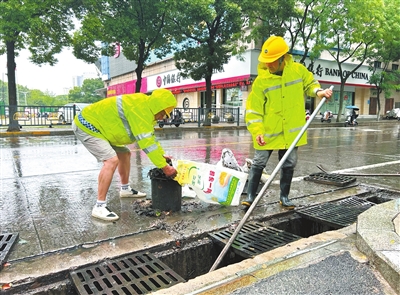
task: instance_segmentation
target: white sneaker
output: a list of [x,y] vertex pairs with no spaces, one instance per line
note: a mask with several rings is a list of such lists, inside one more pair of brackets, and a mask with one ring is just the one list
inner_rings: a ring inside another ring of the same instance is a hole
[[114,221],[119,219],[119,216],[115,213],[113,212],[105,206],[99,206],[95,205],[93,208],[92,212],[92,216],[106,221]]
[[146,197],[146,193],[145,193],[138,191],[135,190],[130,187],[126,190],[120,190],[120,197],[128,197],[139,198]]

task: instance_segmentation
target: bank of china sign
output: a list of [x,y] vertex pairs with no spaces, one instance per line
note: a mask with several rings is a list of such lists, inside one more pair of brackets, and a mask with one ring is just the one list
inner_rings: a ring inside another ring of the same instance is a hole
[[342,64],[342,71],[339,70],[336,61],[316,60],[313,64],[307,59],[305,65],[311,72],[313,72],[316,78],[322,81],[331,82],[340,82],[340,74],[345,78],[345,77],[349,76],[346,81],[346,84],[350,84],[370,86],[369,81],[370,72],[367,66],[361,66],[356,70],[352,73],[353,69],[357,67],[357,64]]
[[[358,66],[357,64],[342,64],[342,72],[341,74],[335,61],[321,60],[317,60],[312,64],[309,59],[306,58],[305,65],[310,71],[314,73],[316,79],[324,83],[340,83],[340,75],[345,76],[350,75],[346,81],[346,85],[363,86],[371,86],[368,82],[370,74],[371,74],[367,66],[361,66],[353,73],[351,73],[354,68]],[[173,87],[189,85],[195,83],[199,83],[199,81],[195,81],[190,78],[183,78],[178,70],[174,70],[158,75],[148,77],[148,82],[149,90],[156,89],[162,87]],[[212,77],[213,81],[220,79],[227,79],[245,75],[246,74],[253,77],[257,75],[257,70],[251,67],[249,59],[242,61],[232,59],[228,64],[224,66],[224,70],[220,72],[214,73]],[[245,68],[248,72],[243,72]]]

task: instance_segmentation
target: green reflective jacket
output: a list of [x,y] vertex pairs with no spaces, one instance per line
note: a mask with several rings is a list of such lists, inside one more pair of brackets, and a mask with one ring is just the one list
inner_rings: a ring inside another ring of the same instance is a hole
[[[288,149],[305,123],[305,94],[309,96],[316,96],[316,92],[321,89],[318,81],[314,79],[313,74],[305,67],[298,63],[294,62],[291,55],[285,55],[285,67],[282,76],[272,74],[260,63],[258,69],[258,75],[252,86],[252,90],[247,99],[245,120],[249,131],[252,135],[254,148],[260,150],[269,150]],[[266,145],[262,146],[258,145],[255,139],[258,134],[263,134]],[[307,144],[307,137],[305,133],[296,145],[299,146]]]
[[176,106],[176,100],[172,95],[170,99],[162,101],[141,93],[121,95],[104,99],[84,108],[81,113],[82,117],[96,128],[100,132],[96,132],[85,126],[80,122],[77,115],[74,119],[75,124],[82,130],[91,135],[106,140],[113,146],[121,146],[137,142],[139,146],[147,155],[156,167],[161,168],[167,165],[164,155],[164,151],[159,143],[154,136],[155,114],[168,108]]

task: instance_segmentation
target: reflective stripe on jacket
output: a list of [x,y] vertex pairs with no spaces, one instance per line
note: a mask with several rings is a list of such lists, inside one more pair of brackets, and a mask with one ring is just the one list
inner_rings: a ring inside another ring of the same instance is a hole
[[167,165],[164,155],[164,151],[159,143],[154,136],[155,114],[173,105],[171,102],[162,102],[150,99],[152,97],[141,93],[135,93],[106,98],[83,109],[81,113],[83,118],[95,127],[100,132],[95,132],[81,124],[76,115],[74,120],[75,124],[84,131],[93,136],[104,139],[114,146],[121,146],[137,142],[139,146],[147,155],[156,167],[161,168]]
[[[321,89],[319,83],[309,71],[301,64],[294,62],[291,55],[285,55],[285,67],[282,76],[272,74],[260,62],[258,70],[258,76],[255,80],[252,86],[252,90],[247,99],[246,106],[246,114],[245,119],[247,127],[253,138],[254,148],[260,150],[269,150],[288,149],[305,123],[305,94],[309,96],[316,96],[316,91]],[[266,145],[260,147],[256,142],[255,137],[260,134],[263,134]],[[307,137],[305,133],[296,145],[299,146],[307,144]]]

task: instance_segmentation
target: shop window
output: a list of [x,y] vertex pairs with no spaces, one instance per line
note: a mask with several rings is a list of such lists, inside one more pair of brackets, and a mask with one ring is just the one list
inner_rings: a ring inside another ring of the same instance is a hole
[[[323,113],[327,110],[329,110],[333,112],[336,116],[339,112],[339,108],[340,100],[339,95],[340,97],[340,92],[338,91],[333,91],[333,97],[329,100],[327,100],[325,104],[321,107],[320,112]],[[354,101],[353,96],[354,98],[354,93],[352,92],[346,91],[344,92],[343,103],[344,110],[346,106],[350,106],[353,105]]]
[[242,105],[242,92],[239,86],[234,88],[224,89],[223,94],[223,105],[227,107],[241,107]]

